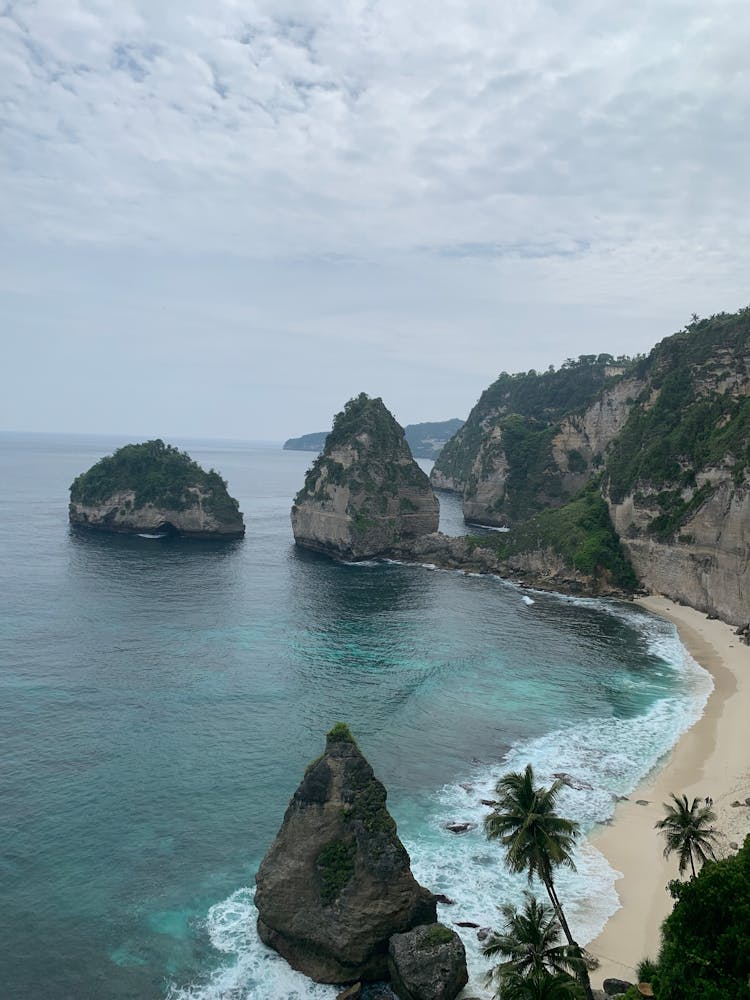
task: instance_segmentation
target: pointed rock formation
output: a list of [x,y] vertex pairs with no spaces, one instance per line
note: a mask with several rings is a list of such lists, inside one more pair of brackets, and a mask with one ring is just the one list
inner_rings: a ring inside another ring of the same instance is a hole
[[402,429],[379,398],[372,399],[363,393],[347,403],[343,411],[336,416],[324,449],[307,474],[304,486],[295,499],[291,515],[296,544],[336,557],[356,560],[383,554],[415,538],[438,530],[439,504],[429,485],[429,479],[413,459]]
[[418,884],[411,873],[409,856],[398,837],[395,823],[386,808],[386,791],[359,750],[347,726],[339,724],[328,734],[324,755],[310,765],[285,814],[282,826],[259,868],[255,901],[259,912],[258,931],[262,940],[276,950],[295,968],[319,982],[337,983],[387,978],[388,940],[393,935],[436,920],[436,897]]

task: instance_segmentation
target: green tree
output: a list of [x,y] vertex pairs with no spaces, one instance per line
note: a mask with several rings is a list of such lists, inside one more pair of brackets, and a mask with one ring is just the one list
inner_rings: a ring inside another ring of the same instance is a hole
[[660,1000],[741,1000],[750,1000],[750,836],[740,850],[730,857],[706,864],[696,878],[684,882],[677,880],[670,883],[670,891],[676,900],[674,909],[662,926],[662,947],[658,962],[657,994]]
[[484,956],[490,958],[500,957],[504,959],[490,972],[490,978],[502,982],[509,973],[514,972],[525,975],[541,970],[552,974],[578,972],[582,961],[568,946],[558,943],[561,931],[559,922],[553,909],[537,900],[532,894],[526,892],[523,909],[519,912],[511,905],[500,906],[500,911],[504,919],[504,926],[501,932],[493,932],[482,947]]
[[513,971],[504,976],[502,982],[502,1000],[578,1000],[581,995],[581,988],[571,977],[564,973],[552,974],[543,969],[536,970],[525,976]]
[[[557,814],[554,808],[563,782],[556,781],[548,788],[534,785],[534,773],[531,764],[527,764],[524,772],[513,772],[503,777],[496,786],[498,805],[485,820],[485,831],[489,839],[497,839],[506,848],[506,863],[513,872],[526,872],[530,881],[536,876],[544,885],[553,908],[574,955],[581,958],[581,948],[574,939],[555,889],[553,874],[555,868],[565,866],[575,869],[572,853],[579,830],[578,824]],[[587,968],[582,960],[577,972],[588,1000],[593,1000]]]
[[694,854],[703,865],[708,859],[715,859],[714,848],[717,838],[711,825],[716,821],[716,814],[707,806],[700,804],[700,800],[695,797],[690,805],[686,794],[679,797],[673,793],[671,797],[675,805],[664,803],[665,817],[654,825],[665,837],[664,857],[668,858],[673,852],[679,855],[679,874],[683,873],[689,862],[692,874],[692,879],[696,877]]

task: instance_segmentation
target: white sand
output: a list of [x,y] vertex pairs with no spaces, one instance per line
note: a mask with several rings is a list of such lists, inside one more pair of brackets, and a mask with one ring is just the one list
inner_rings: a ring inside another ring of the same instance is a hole
[[[618,804],[613,825],[594,833],[590,839],[621,875],[616,886],[622,907],[610,918],[601,934],[586,946],[602,963],[591,978],[595,986],[608,976],[634,980],[636,964],[645,957],[657,958],[660,945],[660,927],[673,902],[666,889],[667,883],[678,875],[676,857],[663,859],[663,840],[653,825],[664,816],[663,805],[673,793],[690,798],[711,795],[718,818],[716,828],[721,837],[718,855],[726,855],[750,833],[750,807],[733,808],[730,803],[750,797],[750,647],[743,645],[732,627],[662,597],[650,597],[638,601],[645,608],[674,622],[686,650],[712,675],[715,687],[701,718],[680,739],[665,762],[630,795],[629,801]],[[635,803],[638,799],[649,801],[645,807]]]

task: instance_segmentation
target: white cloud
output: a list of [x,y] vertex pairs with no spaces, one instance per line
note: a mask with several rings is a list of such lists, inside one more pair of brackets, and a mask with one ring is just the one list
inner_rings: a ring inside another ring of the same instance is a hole
[[[193,267],[218,268],[227,256],[253,267],[276,263],[278,284],[290,279],[313,312],[268,302],[254,321],[332,345],[356,330],[363,345],[380,338],[387,355],[414,366],[435,348],[435,364],[479,374],[480,362],[462,356],[454,318],[460,312],[489,368],[473,396],[498,368],[544,364],[531,342],[503,341],[497,331],[509,306],[556,361],[589,345],[603,312],[611,329],[620,313],[645,318],[639,350],[677,325],[668,317],[737,306],[745,300],[750,222],[744,209],[750,172],[748,139],[750,8],[737,1],[636,0],[619,8],[598,0],[507,2],[344,0],[339,4],[289,0],[14,0],[0,13],[0,215],[5,244],[72,255],[148,255],[157,272],[170,255],[194,256]],[[360,262],[345,320],[330,311],[348,258]],[[577,328],[561,327],[556,342],[538,326],[554,310],[575,309]],[[211,315],[248,316],[240,284],[222,304],[202,303]],[[419,294],[406,296],[393,267],[412,277]],[[300,266],[305,260],[327,264],[324,277]],[[313,286],[320,281],[327,290],[322,305]],[[85,295],[86,274],[71,278]]]

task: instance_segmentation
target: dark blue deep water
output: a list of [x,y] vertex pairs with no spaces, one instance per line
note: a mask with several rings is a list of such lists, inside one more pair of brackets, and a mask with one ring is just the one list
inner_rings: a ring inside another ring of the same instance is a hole
[[[73,478],[126,439],[5,434],[0,436],[0,993],[3,1000],[152,1000],[334,997],[336,990],[311,986],[258,944],[253,929],[253,875],[308,761],[322,751],[325,730],[345,719],[389,791],[389,802],[421,881],[458,899],[446,919],[492,923],[497,903],[516,898],[524,883],[511,879],[479,829],[459,838],[442,829],[446,819],[482,820],[480,801],[503,770],[532,760],[542,778],[563,769],[592,784],[591,791],[566,793],[565,809],[588,826],[612,813],[612,793],[629,791],[695,717],[707,692],[707,678],[685,656],[672,627],[629,606],[528,594],[494,579],[399,565],[344,566],[294,549],[288,509],[312,456],[254,444],[173,441],[226,477],[247,518],[247,539],[225,545],[74,534],[67,525],[67,490]],[[582,940],[595,934],[615,905],[612,873],[603,858],[584,842],[577,873],[561,883]],[[475,941],[466,937],[473,969],[482,971]],[[461,519],[447,498],[444,513],[454,528]]]

